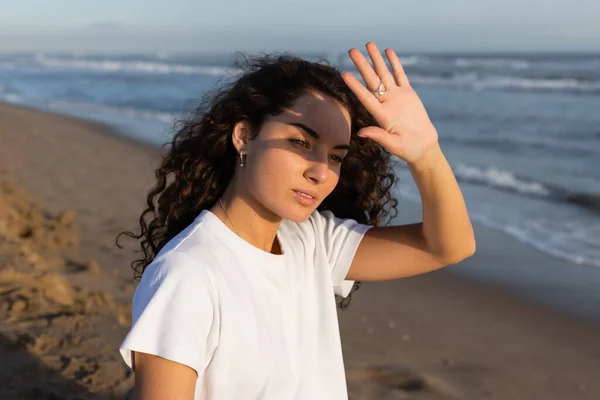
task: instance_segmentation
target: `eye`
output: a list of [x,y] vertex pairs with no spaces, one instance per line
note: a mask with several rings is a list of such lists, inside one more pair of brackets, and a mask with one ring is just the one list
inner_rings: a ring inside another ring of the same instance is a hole
[[289,141],[295,144],[302,146],[306,148],[308,148],[310,147],[308,142],[302,139],[289,139]]
[[333,155],[335,156],[332,156],[330,157],[338,163],[341,164],[343,160],[343,158],[339,156]]
[[[310,143],[303,139],[299,139],[293,138],[288,140],[290,141],[290,142],[308,149],[310,148]],[[336,162],[336,163],[341,164],[343,160],[343,157],[335,155],[333,155],[329,157]]]

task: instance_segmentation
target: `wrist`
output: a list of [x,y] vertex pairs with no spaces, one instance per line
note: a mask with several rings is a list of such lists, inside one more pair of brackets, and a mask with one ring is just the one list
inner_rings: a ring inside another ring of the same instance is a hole
[[434,166],[440,158],[441,153],[442,154],[439,142],[436,142],[434,146],[425,151],[419,158],[411,162],[407,162],[409,169],[414,170],[423,170],[428,169]]

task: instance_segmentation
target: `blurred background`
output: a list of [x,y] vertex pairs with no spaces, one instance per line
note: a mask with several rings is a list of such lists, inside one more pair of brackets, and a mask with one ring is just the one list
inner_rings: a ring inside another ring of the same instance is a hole
[[[325,60],[342,70],[356,72],[346,52],[354,46],[366,54],[365,43],[373,40],[381,50],[390,47],[398,53],[411,82],[422,99],[440,135],[440,143],[461,185],[472,219],[487,232],[500,233],[557,262],[524,262],[508,245],[491,244],[502,261],[473,268],[468,265],[452,267],[454,271],[505,286],[572,313],[600,320],[600,105],[600,2],[589,0],[559,0],[331,1],[230,1],[144,0],[90,2],[71,0],[26,0],[18,2],[0,1],[0,102],[100,121],[114,127],[119,134],[156,146],[168,141],[173,121],[191,109],[206,91],[236,76],[233,60],[236,52],[288,52],[316,61]],[[419,195],[407,169],[398,164],[400,207],[419,206]],[[484,253],[488,242],[478,241],[478,250]],[[401,218],[420,220],[419,212]]]

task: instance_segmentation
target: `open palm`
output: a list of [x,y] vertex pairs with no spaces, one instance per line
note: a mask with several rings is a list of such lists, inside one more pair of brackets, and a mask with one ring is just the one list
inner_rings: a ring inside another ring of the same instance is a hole
[[[367,88],[350,73],[344,71],[342,78],[368,111],[372,114],[378,123],[379,127],[372,126],[361,129],[358,134],[362,137],[367,137],[380,143],[386,150],[409,163],[415,162],[438,143],[437,131],[431,121],[423,104],[417,94],[411,86],[398,57],[392,49],[386,49],[386,53],[394,74],[389,71],[382,56],[374,43],[370,42],[365,46],[373,63],[374,70],[361,52],[354,48],[349,51],[349,55],[357,68],[367,86]],[[381,96],[373,93],[379,86],[382,81],[386,93]]]

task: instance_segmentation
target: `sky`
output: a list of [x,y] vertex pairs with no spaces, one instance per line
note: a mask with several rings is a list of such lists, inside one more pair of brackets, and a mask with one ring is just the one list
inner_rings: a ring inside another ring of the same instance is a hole
[[398,52],[551,52],[555,51],[600,52],[600,24],[596,22],[600,11],[600,0],[302,0],[162,0],[0,0],[0,51],[161,52],[211,52],[289,50],[298,51],[339,51],[362,46],[372,40],[381,48],[391,47]]

